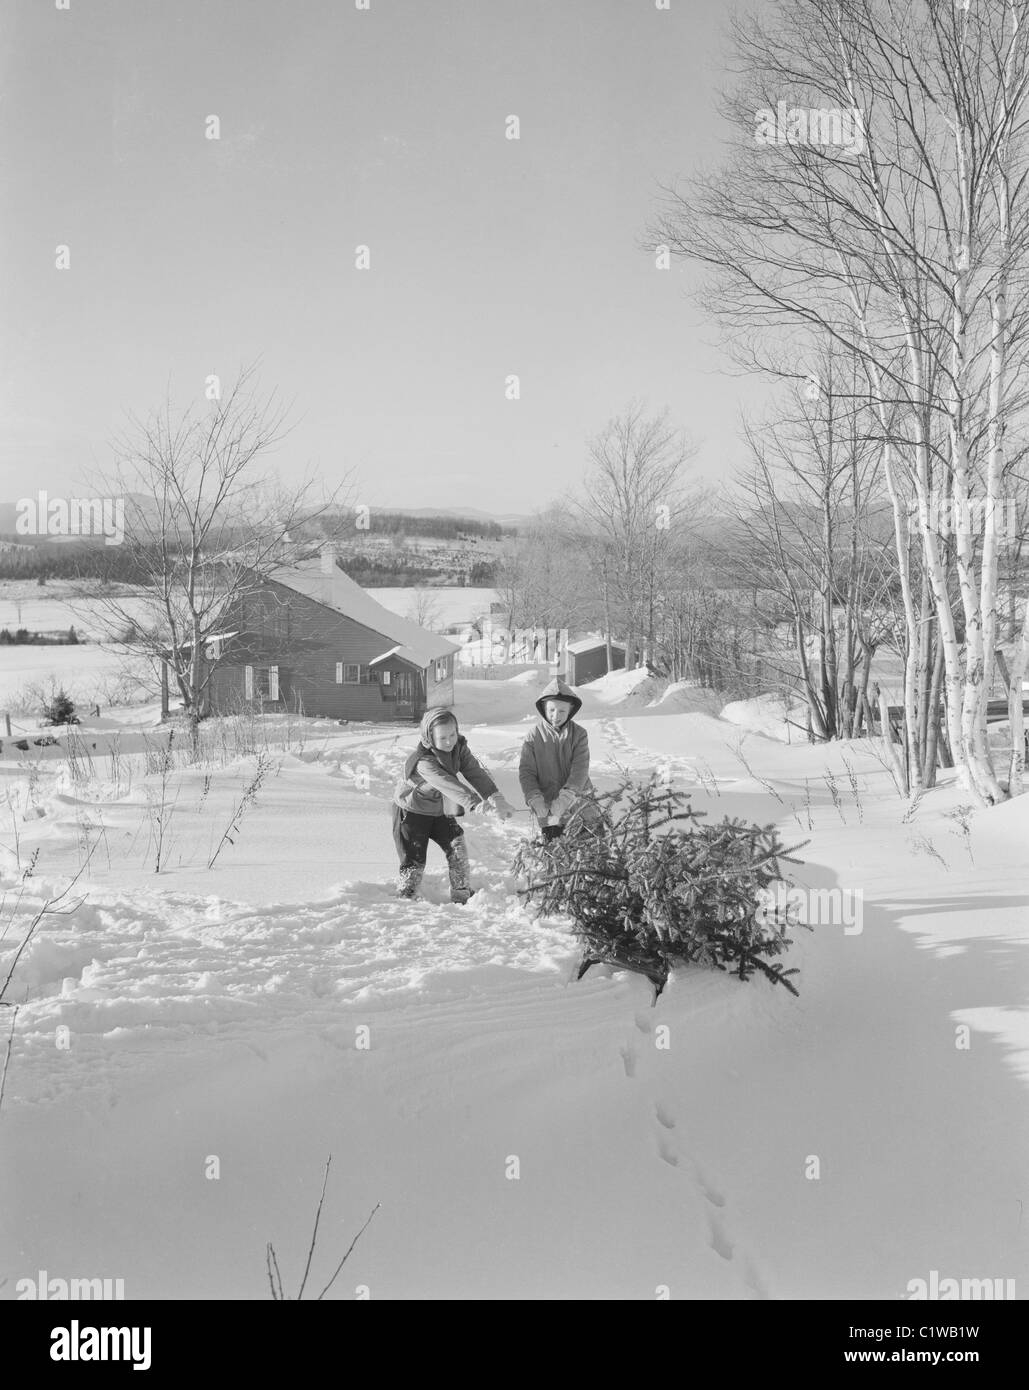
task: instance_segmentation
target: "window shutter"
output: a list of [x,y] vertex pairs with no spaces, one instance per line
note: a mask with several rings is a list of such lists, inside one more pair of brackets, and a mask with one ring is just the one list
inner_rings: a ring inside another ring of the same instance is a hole
[[344,679],[343,666],[343,662],[337,662],[335,665],[335,683],[342,684]]
[[279,699],[278,676],[278,665],[269,667],[269,692],[268,697],[270,701],[276,701]]
[[245,667],[245,698],[252,701],[254,697],[254,667],[249,665]]

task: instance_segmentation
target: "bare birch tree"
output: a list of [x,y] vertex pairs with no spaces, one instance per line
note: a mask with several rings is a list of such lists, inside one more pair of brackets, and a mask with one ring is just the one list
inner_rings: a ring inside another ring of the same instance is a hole
[[943,692],[949,744],[970,788],[985,802],[1004,796],[987,743],[986,722],[998,630],[997,577],[1004,481],[1011,463],[1004,442],[1026,415],[1025,369],[1029,336],[1026,97],[1029,92],[1028,0],[902,0],[775,0],[769,18],[741,20],[734,35],[744,79],[725,105],[742,136],[732,166],[698,178],[687,192],[668,189],[651,241],[713,270],[707,302],[722,316],[741,360],[801,379],[813,339],[834,341],[861,362],[878,418],[883,474],[892,505],[908,638],[904,696],[906,737],[915,785],[924,781],[919,746],[919,684],[926,682],[919,596],[905,562],[909,503],[913,501],[924,568],[943,652]]

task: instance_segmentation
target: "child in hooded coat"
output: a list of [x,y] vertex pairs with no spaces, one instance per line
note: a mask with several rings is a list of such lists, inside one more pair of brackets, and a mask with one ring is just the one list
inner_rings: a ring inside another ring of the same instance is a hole
[[549,839],[561,834],[573,812],[579,824],[589,826],[599,821],[599,813],[591,801],[595,789],[589,779],[589,745],[587,731],[573,721],[583,702],[561,677],[556,677],[544,690],[535,703],[539,718],[523,742],[519,767],[519,781],[526,802],[543,828],[544,837]]
[[[492,778],[471,751],[451,709],[438,707],[427,710],[420,723],[420,742],[405,762],[404,776],[395,789],[392,808],[394,841],[400,860],[397,897],[414,898],[424,874],[429,839],[435,841],[447,856],[452,902],[466,903],[473,892],[469,883],[469,866],[463,831],[455,818],[490,803],[505,820],[514,812]],[[471,786],[458,779],[464,777]]]

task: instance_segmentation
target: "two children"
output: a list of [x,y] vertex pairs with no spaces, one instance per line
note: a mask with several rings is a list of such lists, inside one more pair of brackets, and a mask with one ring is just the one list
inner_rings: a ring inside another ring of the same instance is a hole
[[[397,897],[415,898],[423,877],[430,839],[440,846],[447,858],[452,902],[465,904],[472,895],[464,833],[456,818],[490,804],[506,821],[514,811],[486,769],[473,755],[452,710],[440,707],[427,710],[421,721],[419,743],[407,759],[393,799],[393,835],[400,862]],[[594,789],[589,779],[589,749],[587,731],[573,722],[582,700],[558,677],[547,686],[536,703],[539,720],[522,745],[518,777],[524,797],[547,839],[560,835],[573,814],[580,825],[591,825],[600,817],[591,799]]]

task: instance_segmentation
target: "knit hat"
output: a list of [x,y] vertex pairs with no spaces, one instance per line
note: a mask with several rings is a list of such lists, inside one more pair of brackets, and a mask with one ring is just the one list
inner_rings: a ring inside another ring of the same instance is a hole
[[459,728],[456,716],[451,709],[441,706],[429,708],[424,714],[420,722],[420,742],[428,748],[433,748],[431,732],[434,726],[441,723],[452,723]]

